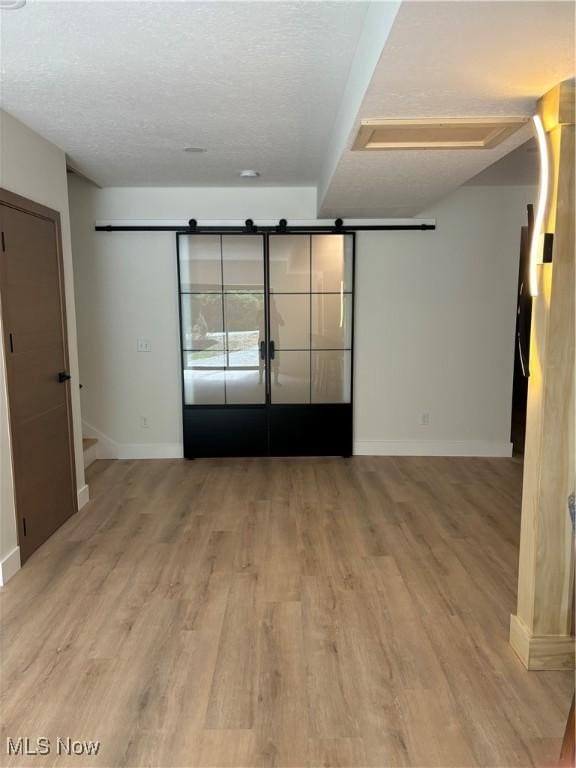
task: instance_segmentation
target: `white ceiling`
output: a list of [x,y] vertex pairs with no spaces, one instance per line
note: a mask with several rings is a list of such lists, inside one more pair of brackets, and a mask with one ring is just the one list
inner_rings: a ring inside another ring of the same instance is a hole
[[[330,132],[363,23],[368,3],[344,2],[36,2],[32,0],[21,11],[2,12],[2,108],[64,149],[78,168],[101,185],[225,186],[243,183],[237,173],[244,168],[257,168],[265,185],[316,185],[326,133]],[[188,145],[207,147],[206,154],[185,154],[181,149]]]
[[[542,2],[403,2],[347,142],[351,145],[361,118],[532,115],[538,98],[557,83],[574,75],[574,3],[549,0]],[[493,150],[442,150],[376,152],[344,151],[320,207],[321,216],[410,216],[418,213],[527,140],[531,129],[522,130]]]
[[510,153],[469,180],[466,184],[470,186],[536,186],[538,182],[539,164],[538,150],[535,138],[533,138]]
[[[141,2],[44,2],[29,0],[24,10],[1,13],[2,107],[66,151],[77,168],[103,186],[228,186],[247,183],[237,176],[242,168],[256,168],[263,175],[250,186],[318,186],[331,139],[343,125],[343,93],[370,36],[368,3],[343,0],[335,2]],[[529,126],[493,150],[361,152],[348,151],[361,118],[381,117],[530,115],[539,96],[558,82],[574,75],[574,3],[551,0],[450,2],[403,0],[357,114],[344,116],[353,126],[334,170],[319,205],[319,215],[364,217],[411,216],[498,161],[530,137]],[[205,154],[188,154],[181,151],[187,145],[207,147]]]

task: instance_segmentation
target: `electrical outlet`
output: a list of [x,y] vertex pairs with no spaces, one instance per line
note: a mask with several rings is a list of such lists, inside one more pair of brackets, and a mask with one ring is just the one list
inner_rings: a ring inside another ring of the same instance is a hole
[[428,426],[430,422],[430,414],[427,412],[423,412],[421,415],[421,425],[424,426]]
[[144,429],[145,429],[149,428],[149,424],[148,417],[146,416],[140,416],[140,427]]
[[141,339],[137,339],[137,352],[151,352],[151,343],[149,339],[139,338]]

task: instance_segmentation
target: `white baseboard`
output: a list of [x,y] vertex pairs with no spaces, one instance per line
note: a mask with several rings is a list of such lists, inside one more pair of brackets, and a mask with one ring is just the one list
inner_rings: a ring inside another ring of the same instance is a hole
[[98,459],[160,459],[183,458],[183,443],[142,443],[128,444],[118,443],[89,424],[83,421],[83,435],[95,438],[99,441],[95,446]]
[[417,456],[506,457],[510,457],[512,453],[512,444],[508,442],[497,442],[476,440],[466,441],[441,441],[391,440],[356,440],[354,444],[354,454],[372,456]]
[[117,455],[115,458],[122,459],[160,459],[183,458],[183,445],[178,443],[170,444],[171,443],[141,444],[118,444]]
[[89,487],[86,483],[82,488],[79,489],[77,493],[78,503],[78,510],[82,509],[86,505],[90,499],[89,492]]
[[8,581],[21,567],[20,552],[19,546],[17,546],[7,555],[0,561],[0,586],[5,585]]
[[[445,440],[355,440],[354,445],[354,455],[379,456],[412,456],[511,457],[513,445],[509,442],[474,440],[463,441]],[[118,443],[89,424],[83,421],[83,435],[97,439],[96,449],[98,459],[167,459],[183,457],[183,443],[140,443],[128,444]]]

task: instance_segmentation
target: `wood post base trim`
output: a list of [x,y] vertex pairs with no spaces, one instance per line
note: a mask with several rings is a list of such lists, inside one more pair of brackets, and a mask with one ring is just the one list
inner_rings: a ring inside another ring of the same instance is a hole
[[575,668],[575,637],[570,635],[536,635],[532,634],[526,624],[516,615],[512,615],[510,626],[510,645],[528,670],[566,670]]
[[78,505],[78,511],[86,505],[90,499],[89,491],[89,487],[86,483],[84,486],[77,491]]

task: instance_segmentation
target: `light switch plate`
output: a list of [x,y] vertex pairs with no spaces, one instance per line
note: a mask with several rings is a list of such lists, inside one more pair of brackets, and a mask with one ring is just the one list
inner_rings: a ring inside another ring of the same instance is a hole
[[151,352],[151,343],[149,339],[139,338],[141,339],[137,339],[137,352]]

